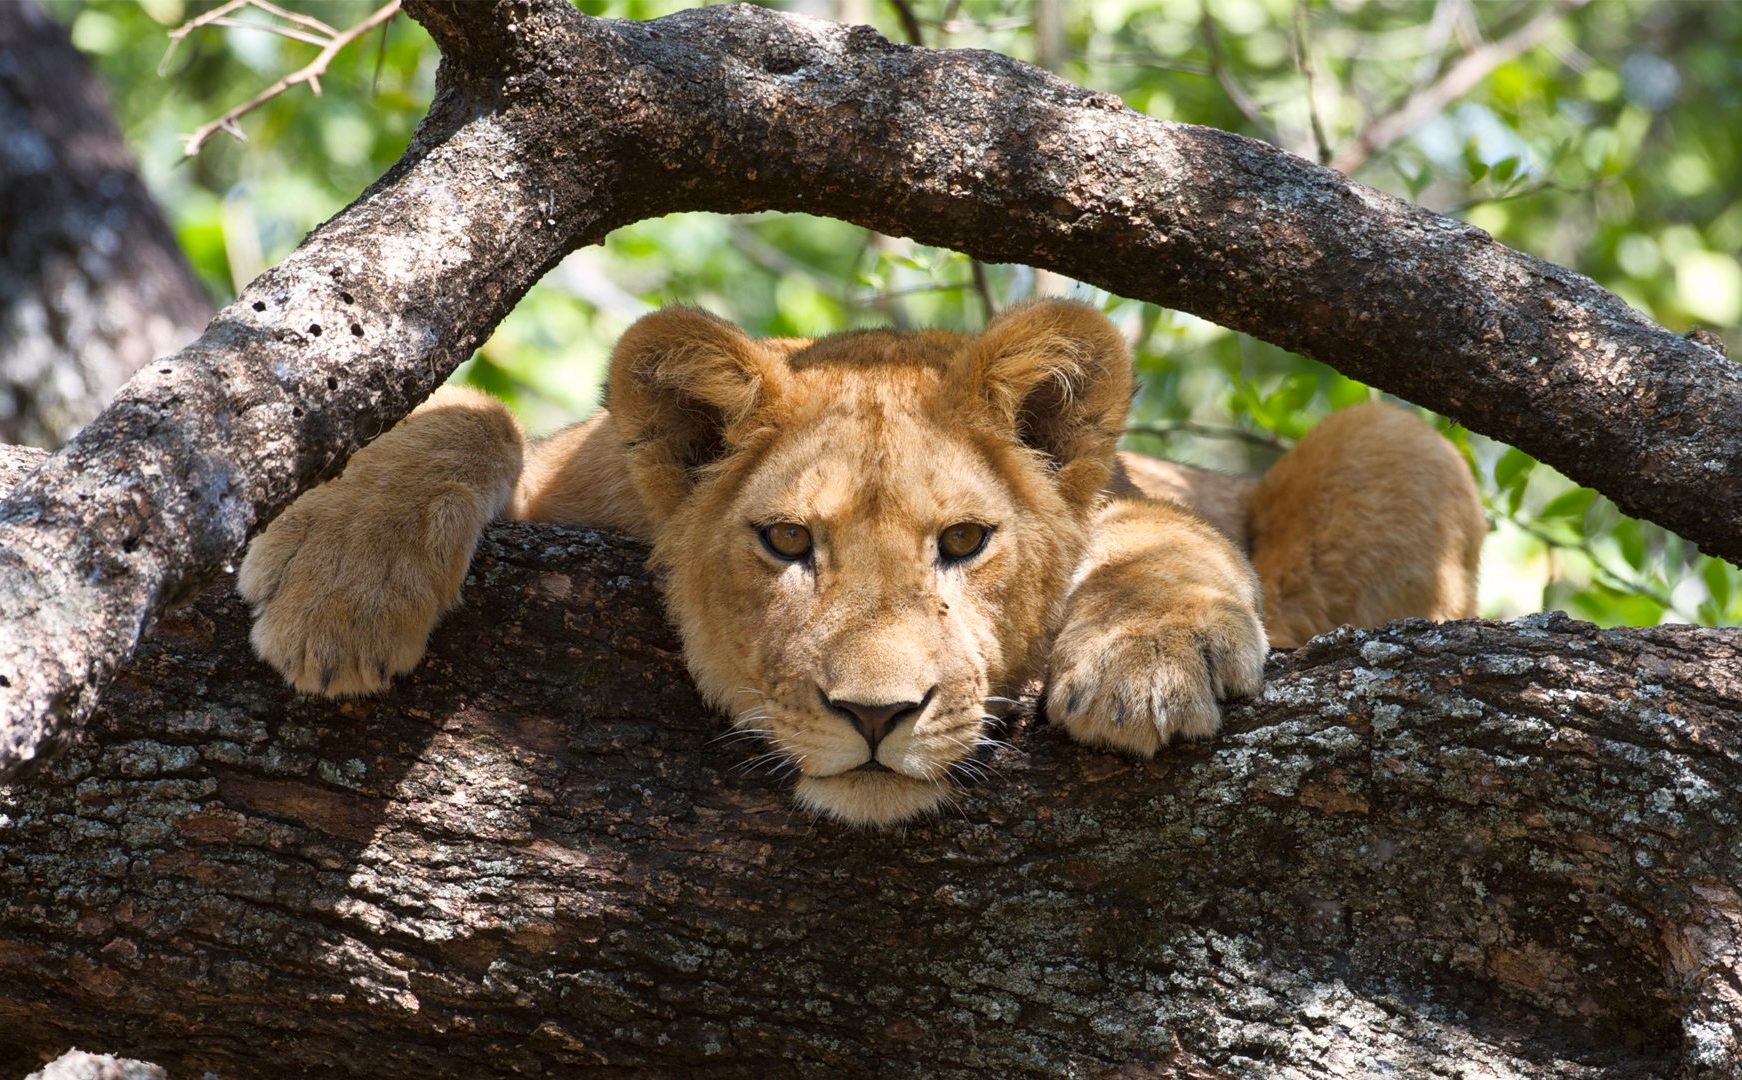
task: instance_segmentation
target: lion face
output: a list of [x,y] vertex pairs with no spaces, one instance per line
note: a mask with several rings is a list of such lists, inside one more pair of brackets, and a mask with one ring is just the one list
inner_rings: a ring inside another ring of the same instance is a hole
[[[709,316],[682,310],[650,316],[627,334],[612,365],[611,409],[629,448],[631,474],[654,517],[655,559],[689,667],[705,697],[770,744],[770,755],[797,773],[797,799],[808,808],[856,825],[884,825],[932,810],[949,798],[955,777],[984,739],[991,698],[1012,692],[1040,669],[1084,541],[1085,524],[1106,475],[1130,390],[1122,344],[1100,316],[1074,304],[1019,308],[977,339],[943,334],[852,333],[816,342],[755,342]],[[1109,430],[1104,427],[1108,396],[1117,400]]]

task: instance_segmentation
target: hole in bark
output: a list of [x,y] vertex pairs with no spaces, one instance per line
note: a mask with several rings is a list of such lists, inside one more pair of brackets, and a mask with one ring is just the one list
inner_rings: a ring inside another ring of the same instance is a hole
[[359,324],[351,323],[350,330],[354,337],[363,337],[363,329]]
[[170,374],[172,371],[172,369],[168,367],[164,367],[159,369],[159,373],[164,374]]
[[339,295],[342,302],[348,305],[354,303],[354,299],[352,295],[347,292],[341,291]]
[[10,687],[11,684],[9,679],[3,675],[0,675],[0,687]]
[[257,300],[252,305],[253,310],[257,312],[265,311],[267,305],[262,301]]
[[804,61],[802,56],[795,52],[780,51],[771,53],[764,58],[763,64],[765,71],[777,75],[790,74],[803,66]]
[[311,324],[308,329],[308,332],[314,336],[319,337],[323,331],[319,324]]
[[123,541],[122,550],[126,553],[133,553],[139,548],[139,539],[136,537],[130,537]]
[[326,383],[329,390],[336,390],[338,387],[338,380],[334,377],[330,376],[326,378]]

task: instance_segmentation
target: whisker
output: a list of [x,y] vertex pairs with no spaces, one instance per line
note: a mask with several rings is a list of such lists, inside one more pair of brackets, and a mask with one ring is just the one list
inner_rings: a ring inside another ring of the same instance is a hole
[[771,734],[770,729],[756,728],[736,728],[722,733],[709,740],[705,745],[710,746],[741,740],[754,740]]
[[966,812],[964,800],[952,792],[946,794],[936,810],[936,815],[941,818],[945,809],[953,811],[960,817],[965,824],[972,824]]
[[772,771],[778,769],[783,765],[791,765],[791,759],[787,752],[779,749],[774,749],[733,766],[733,770],[742,772],[746,775],[755,775],[757,771],[765,767]]
[[982,783],[995,779],[1002,781],[1004,777],[1002,772],[987,764],[973,759],[962,759],[948,766],[948,771],[953,777],[964,778],[974,783]]
[[945,770],[948,777],[955,779],[966,779],[970,781],[977,781],[984,778],[984,774],[974,769],[971,761],[965,759],[950,763]]

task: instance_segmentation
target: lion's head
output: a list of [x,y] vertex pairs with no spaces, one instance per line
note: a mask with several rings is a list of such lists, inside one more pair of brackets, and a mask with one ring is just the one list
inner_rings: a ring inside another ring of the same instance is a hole
[[1040,671],[1124,422],[1132,386],[1121,336],[1098,311],[1077,303],[1043,302],[1006,312],[977,337],[936,332],[856,331],[815,341],[753,340],[730,324],[697,310],[671,309],[646,317],[628,331],[613,354],[607,404],[626,445],[631,478],[649,512],[669,610],[681,632],[688,666],[705,696],[745,728],[759,732],[797,773],[800,803],[852,824],[888,824],[931,810],[949,798],[953,776],[982,740],[992,697],[1009,693]]

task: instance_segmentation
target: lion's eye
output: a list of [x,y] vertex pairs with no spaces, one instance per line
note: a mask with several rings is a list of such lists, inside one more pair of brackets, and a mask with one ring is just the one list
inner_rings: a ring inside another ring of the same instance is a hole
[[972,557],[983,549],[991,534],[989,527],[974,523],[965,522],[953,525],[943,530],[938,536],[938,546],[941,557],[947,562],[961,561]]
[[795,561],[802,559],[810,554],[813,544],[810,531],[804,526],[796,523],[784,522],[764,526],[759,531],[759,535],[766,548],[779,558]]

